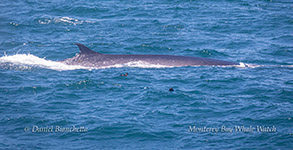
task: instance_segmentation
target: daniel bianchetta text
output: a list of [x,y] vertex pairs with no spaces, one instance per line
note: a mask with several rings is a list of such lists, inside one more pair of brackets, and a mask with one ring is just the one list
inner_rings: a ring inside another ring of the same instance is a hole
[[56,125],[57,126],[48,126],[42,127],[34,125],[31,127],[25,127],[24,130],[25,132],[29,132],[29,131],[33,133],[54,133],[52,132],[56,133],[61,132],[59,133],[70,132],[81,133],[89,131],[87,130],[89,129],[83,126],[78,127],[76,126],[65,127]]
[[227,127],[223,125],[220,127],[205,127],[207,126],[200,127],[193,125],[195,126],[189,126],[188,128],[188,132],[197,133],[258,133],[273,133],[277,132],[277,128],[274,126],[262,126],[264,125],[258,126],[238,126],[238,125],[231,127]]

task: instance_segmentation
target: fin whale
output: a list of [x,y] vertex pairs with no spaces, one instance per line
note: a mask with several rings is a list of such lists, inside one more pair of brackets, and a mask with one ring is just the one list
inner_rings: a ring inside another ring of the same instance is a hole
[[115,65],[120,64],[125,64],[131,62],[141,61],[142,62],[146,62],[147,64],[160,65],[168,67],[172,67],[193,66],[228,66],[239,65],[239,63],[224,61],[215,59],[205,58],[186,56],[162,55],[133,55],[127,54],[123,55],[113,54],[102,54],[94,51],[83,45],[79,43],[75,43],[79,47],[80,53],[73,57],[60,61],[68,65],[78,65],[86,67],[96,67],[94,68],[106,67]]

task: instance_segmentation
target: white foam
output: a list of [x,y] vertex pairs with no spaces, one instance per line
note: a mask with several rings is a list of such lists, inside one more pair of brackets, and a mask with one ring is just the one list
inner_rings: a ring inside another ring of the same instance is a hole
[[80,24],[82,24],[84,21],[73,18],[67,17],[63,17],[59,18],[55,18],[54,20],[56,24],[57,23],[61,22],[75,25]]
[[60,62],[55,61],[47,60],[44,58],[40,58],[31,54],[14,54],[16,55],[9,56],[5,55],[2,57],[0,57],[0,63],[11,63],[10,66],[12,66],[15,68],[20,68],[21,70],[25,69],[29,69],[32,67],[37,67],[49,69],[58,70],[60,71],[65,70],[85,69],[91,69],[87,67],[78,66],[74,65],[67,65]]
[[292,68],[293,66],[293,65],[263,65],[251,64],[240,62],[239,65],[235,66],[241,68],[253,68],[266,67],[277,68],[275,67],[288,68]]
[[241,68],[253,68],[262,67],[262,65],[250,64],[245,63],[241,62],[240,61],[239,65],[236,65],[236,67]]

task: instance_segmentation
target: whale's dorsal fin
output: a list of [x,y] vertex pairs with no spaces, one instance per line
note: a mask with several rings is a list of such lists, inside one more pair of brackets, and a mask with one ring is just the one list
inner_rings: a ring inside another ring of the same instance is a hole
[[80,53],[81,54],[101,54],[90,49],[82,44],[78,43],[75,44],[79,47]]

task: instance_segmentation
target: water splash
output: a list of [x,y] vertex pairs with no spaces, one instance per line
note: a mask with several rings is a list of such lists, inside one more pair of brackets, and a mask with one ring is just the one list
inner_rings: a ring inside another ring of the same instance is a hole
[[47,60],[44,58],[40,58],[31,54],[14,54],[16,55],[9,56],[5,55],[2,57],[0,57],[0,62],[1,66],[6,65],[6,67],[13,68],[21,70],[28,69],[30,69],[34,67],[38,67],[47,69],[60,70],[58,71],[67,70],[84,69],[88,69],[90,68],[80,66],[72,65],[67,65],[60,62],[55,61]]
[[164,68],[169,66],[167,66],[159,65],[147,63],[142,61],[129,62],[129,63],[122,64],[118,64],[110,66],[96,68],[90,67],[85,67],[77,65],[68,65],[61,62],[49,60],[35,56],[31,54],[17,54],[9,56],[7,56],[4,52],[4,56],[0,58],[0,66],[4,68],[12,68],[18,70],[26,70],[31,69],[35,67],[38,68],[42,68],[56,70],[61,71],[68,70],[85,69],[89,70],[96,69],[119,68],[124,67],[128,67],[149,68]]

